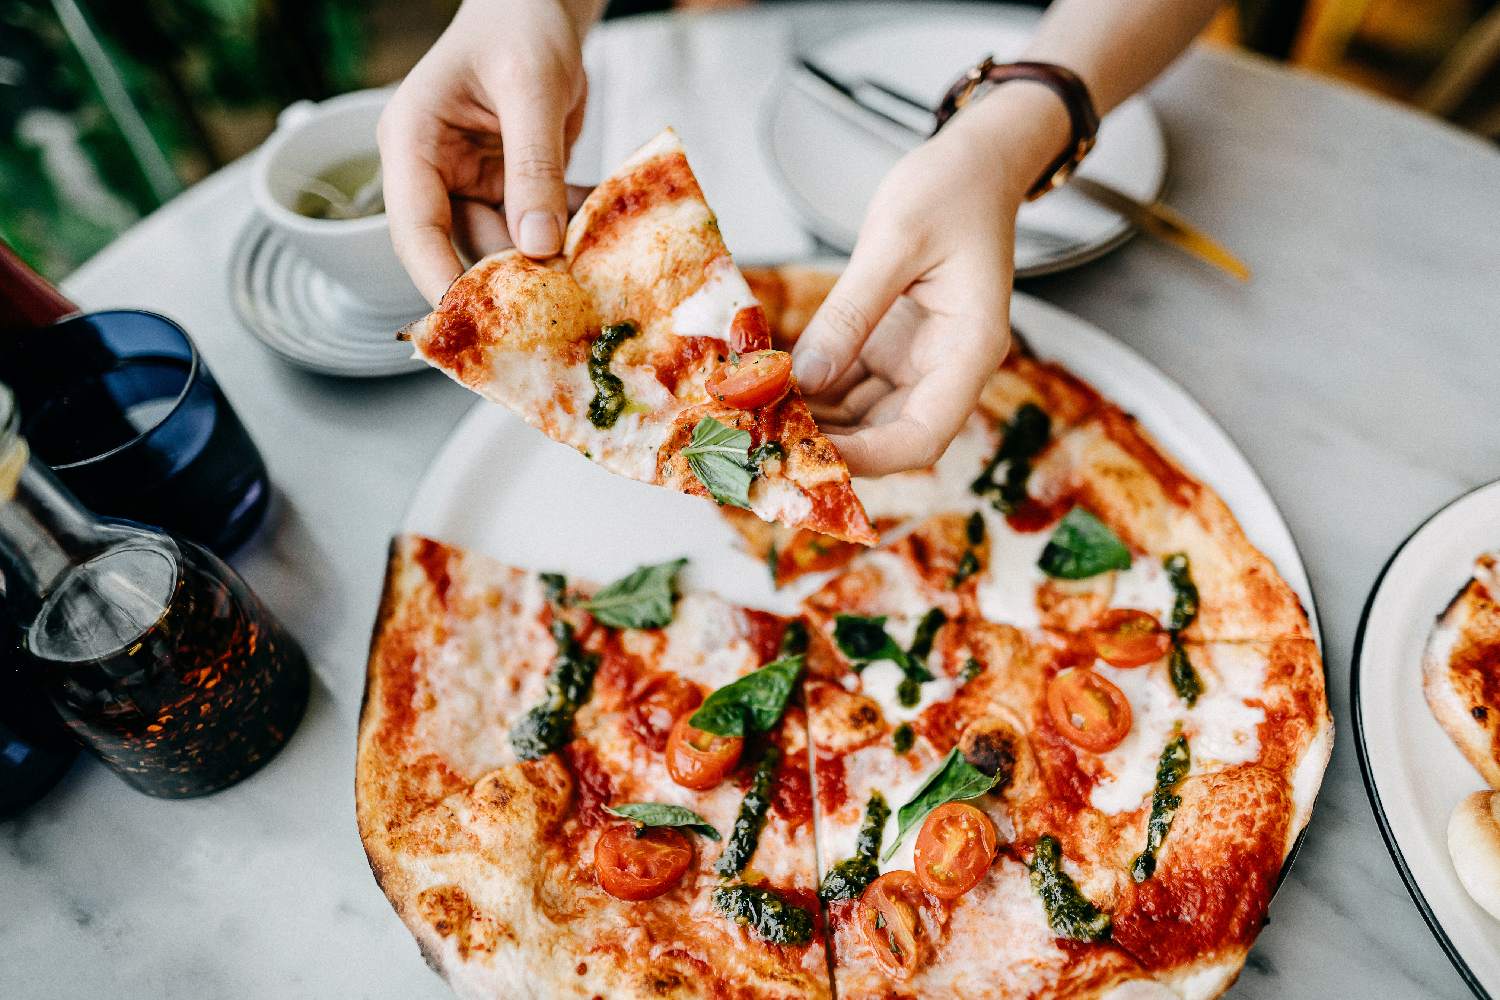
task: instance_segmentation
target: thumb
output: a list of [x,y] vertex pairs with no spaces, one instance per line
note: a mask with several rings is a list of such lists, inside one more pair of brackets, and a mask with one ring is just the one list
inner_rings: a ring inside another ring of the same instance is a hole
[[563,81],[539,78],[525,92],[511,91],[503,95],[500,118],[504,172],[504,208],[510,238],[519,250],[530,257],[546,257],[561,253],[567,213],[567,195],[564,184],[565,148],[564,132],[566,112],[561,99],[566,87]]
[[794,372],[804,393],[814,395],[829,387],[857,358],[864,344],[880,320],[910,282],[901,266],[904,255],[894,252],[886,240],[872,243],[868,234],[856,247],[848,265],[798,339],[793,351]]

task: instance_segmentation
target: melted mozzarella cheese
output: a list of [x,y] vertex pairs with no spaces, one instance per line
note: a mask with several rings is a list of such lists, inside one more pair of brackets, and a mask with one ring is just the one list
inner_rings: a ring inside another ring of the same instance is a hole
[[997,436],[981,416],[976,414],[971,416],[939,461],[932,469],[895,474],[877,478],[856,478],[851,484],[871,519],[886,517],[902,518],[927,516],[942,511],[967,511],[980,503],[969,487],[997,446]]
[[785,525],[795,525],[807,518],[812,513],[812,501],[795,483],[782,479],[771,479],[762,477],[756,479],[750,487],[749,496],[752,511],[763,520],[781,523]]
[[671,622],[665,629],[667,644],[658,669],[684,674],[713,689],[729,683],[748,671],[761,665],[745,634],[744,615],[738,609],[709,594],[687,593],[679,599]]
[[1175,600],[1175,592],[1163,567],[1156,558],[1137,556],[1133,558],[1130,569],[1114,573],[1114,584],[1110,608],[1132,608],[1146,611],[1154,615],[1158,621],[1164,623]]
[[[584,364],[566,364],[557,359],[527,352],[505,352],[494,355],[491,379],[482,394],[516,410],[528,422],[554,435],[611,471],[644,482],[655,482],[657,455],[670,429],[670,416],[676,402],[649,369],[616,363],[611,369],[621,380],[629,403],[611,428],[597,428],[587,419],[587,405],[596,393]],[[559,400],[569,400],[572,413],[560,406]]]
[[682,337],[708,337],[729,341],[733,322],[740,310],[758,304],[747,283],[731,258],[727,254],[718,258],[710,265],[707,278],[699,289],[678,304],[669,317],[669,327],[672,333]]
[[989,563],[976,582],[976,595],[981,613],[990,622],[1010,624],[1020,628],[1035,628],[1041,623],[1036,598],[1037,587],[1045,578],[1036,564],[1050,536],[1048,532],[1016,532],[1004,517],[987,505],[983,508],[990,549]]
[[1163,749],[1179,725],[1188,738],[1193,774],[1256,760],[1260,754],[1258,727],[1265,719],[1264,709],[1246,703],[1246,699],[1260,697],[1265,679],[1264,654],[1252,647],[1214,646],[1211,660],[1198,650],[1193,663],[1204,683],[1204,691],[1191,708],[1174,692],[1164,661],[1145,668],[1119,669],[1097,660],[1092,668],[1119,688],[1131,703],[1133,728],[1119,746],[1098,756],[1110,776],[1096,784],[1091,795],[1092,806],[1111,815],[1135,810],[1148,803],[1155,786],[1155,773]]
[[919,701],[913,706],[902,705],[898,697],[897,689],[904,678],[901,668],[893,662],[884,660],[871,663],[860,673],[861,686],[858,692],[877,701],[885,719],[894,726],[914,719],[933,704],[949,700],[956,692],[958,684],[954,678],[938,674],[934,680],[921,683]]

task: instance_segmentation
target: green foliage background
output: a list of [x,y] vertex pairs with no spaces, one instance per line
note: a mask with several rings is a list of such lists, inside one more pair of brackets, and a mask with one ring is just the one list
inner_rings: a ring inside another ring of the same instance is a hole
[[[79,5],[181,187],[221,164],[225,156],[208,121],[252,109],[268,112],[300,98],[318,99],[359,85],[365,40],[365,4],[355,0],[133,0],[0,0],[0,235],[44,275],[57,280],[110,241],[134,217],[150,212],[161,199],[101,98],[100,91],[59,17],[59,7],[71,2]],[[79,150],[108,197],[105,210],[69,195],[55,158],[35,137],[37,121],[45,119],[49,135],[72,133],[63,145],[76,174]]]

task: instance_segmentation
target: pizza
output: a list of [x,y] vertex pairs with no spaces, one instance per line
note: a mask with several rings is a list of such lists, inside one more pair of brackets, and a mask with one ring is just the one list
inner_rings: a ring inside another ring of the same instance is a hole
[[[767,317],[730,255],[677,137],[669,128],[643,147],[589,195],[567,226],[562,256],[539,263],[511,249],[482,259],[453,282],[435,311],[404,330],[419,357],[485,398],[509,407],[536,428],[618,474],[747,510],[762,518],[868,546],[878,539],[850,485],[848,470],[836,449],[816,425],[792,377],[790,355],[773,347]],[[797,301],[778,302],[778,320],[796,318]]]
[[1492,789],[1500,789],[1500,600],[1500,575],[1497,571],[1498,554],[1492,552],[1479,555],[1472,576],[1435,623],[1426,645],[1423,662],[1423,689],[1430,711],[1457,747]]
[[[602,590],[504,566],[423,537],[403,536],[395,541],[372,650],[359,741],[356,800],[360,829],[374,875],[432,963],[464,997],[827,997],[829,988],[816,883],[805,717],[793,690],[801,658],[785,618],[729,605],[710,594],[675,595],[676,562],[654,567]],[[688,719],[711,706],[705,700],[752,673],[763,681],[753,692],[761,717],[740,736],[684,740]]]
[[[1311,807],[1333,745],[1318,644],[1296,596],[1214,492],[1180,467],[1137,422],[1080,378],[1021,347],[989,379],[978,409],[935,467],[851,484],[884,538],[877,548],[726,509],[777,582],[792,586],[796,614],[775,615],[677,588],[678,562],[646,567],[603,587],[513,568],[423,537],[397,539],[372,647],[355,782],[360,830],[378,880],[434,965],[466,996],[981,998],[1219,996],[1237,977]],[[830,282],[780,268],[748,274],[776,346],[790,347]]]

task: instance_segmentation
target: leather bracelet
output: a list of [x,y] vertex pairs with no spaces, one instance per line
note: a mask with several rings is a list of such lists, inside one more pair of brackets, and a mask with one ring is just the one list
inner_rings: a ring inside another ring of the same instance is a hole
[[1046,86],[1059,96],[1067,109],[1072,133],[1067,146],[1029,190],[1026,199],[1033,200],[1066,182],[1096,142],[1100,119],[1087,87],[1078,75],[1063,66],[1040,62],[995,63],[992,56],[969,70],[950,87],[937,109],[934,135],[963,107],[973,98],[980,87],[986,84],[993,86],[1016,80],[1028,80]]

